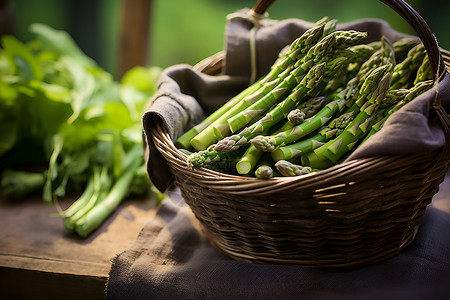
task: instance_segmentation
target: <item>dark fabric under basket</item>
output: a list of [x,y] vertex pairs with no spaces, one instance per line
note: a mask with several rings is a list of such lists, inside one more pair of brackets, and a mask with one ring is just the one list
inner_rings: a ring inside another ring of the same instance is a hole
[[[361,266],[384,260],[398,253],[412,242],[427,206],[444,178],[450,161],[450,123],[449,116],[439,103],[435,103],[434,108],[443,128],[446,139],[445,147],[437,151],[407,155],[381,156],[352,160],[319,172],[295,177],[275,178],[269,181],[255,178],[224,174],[204,168],[190,168],[186,161],[187,156],[176,148],[168,133],[159,123],[150,130],[153,142],[166,161],[185,200],[203,226],[211,243],[230,257],[243,261],[295,265],[317,268],[349,268]],[[400,14],[415,30],[426,47],[435,74],[444,74],[447,53],[443,56],[429,28],[420,16],[403,1],[382,1]],[[220,55],[198,64],[206,74],[216,73],[221,59]],[[263,14],[273,1],[261,1],[253,8],[256,13]]]

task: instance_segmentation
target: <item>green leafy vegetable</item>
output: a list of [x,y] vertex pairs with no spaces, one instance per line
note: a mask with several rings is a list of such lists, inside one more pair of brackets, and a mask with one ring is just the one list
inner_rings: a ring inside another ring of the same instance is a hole
[[[58,198],[66,196],[68,192],[79,193],[80,197],[65,211],[59,210],[67,230],[86,236],[97,228],[117,207],[127,195],[146,195],[151,191],[155,192],[147,178],[143,179],[144,157],[142,141],[141,116],[148,100],[156,90],[156,81],[161,71],[159,67],[137,67],[129,71],[120,83],[82,52],[66,32],[55,30],[43,24],[33,24],[29,27],[35,38],[25,44],[12,36],[3,36],[1,40],[0,57],[0,141],[0,169],[2,173],[2,188],[5,195],[11,198],[23,198],[33,192],[41,191],[43,200],[50,205],[57,204]],[[158,199],[164,197],[158,193]]]

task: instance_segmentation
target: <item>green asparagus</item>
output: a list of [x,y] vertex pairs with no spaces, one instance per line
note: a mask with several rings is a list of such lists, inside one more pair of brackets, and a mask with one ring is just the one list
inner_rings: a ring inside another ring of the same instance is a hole
[[254,145],[254,146],[262,151],[271,152],[278,146],[289,144],[298,140],[303,137],[308,135],[328,122],[335,113],[343,107],[346,101],[345,99],[338,99],[340,100],[335,100],[329,103],[316,114],[312,117],[306,120],[300,124],[290,129],[273,136],[265,136],[259,135],[249,141]]
[[[216,142],[228,134],[230,131],[227,120],[246,108],[258,100],[275,87],[278,82],[276,80],[282,79],[290,73],[285,70],[293,65],[298,58],[298,56],[302,57],[318,40],[322,38],[326,22],[322,20],[308,30],[292,43],[289,51],[284,55],[284,59],[277,61],[267,76],[255,84],[255,88],[253,92],[247,95],[232,105],[232,107],[228,106],[222,110],[217,119],[214,120],[195,136],[189,140],[194,149],[199,150],[204,150],[210,145]],[[185,140],[190,138],[190,136],[185,139]]]
[[274,173],[272,167],[269,167],[271,166],[267,164],[263,164],[259,166],[258,167],[255,171],[255,177],[257,178],[264,179],[268,179],[273,177]]
[[286,98],[264,116],[252,125],[245,128],[238,134],[229,136],[221,140],[216,144],[215,149],[218,151],[227,152],[232,151],[247,143],[251,139],[256,136],[262,134],[280,121],[302,100],[307,96],[310,91],[314,90],[315,87],[321,83],[323,77],[330,77],[334,74],[348,62],[348,57],[342,56],[344,57],[338,57],[330,61],[320,63],[311,68],[300,84],[294,89],[293,93]]
[[256,148],[254,145],[250,145],[242,156],[236,164],[236,171],[240,174],[247,174],[251,173],[260,160],[264,152]]
[[311,48],[304,57],[296,62],[295,66],[295,70],[270,92],[265,94],[265,96],[259,99],[244,110],[227,120],[229,126],[232,132],[235,132],[248,124],[256,117],[262,114],[273,105],[285,97],[285,95],[291,93],[292,89],[299,89],[295,86],[300,83],[310,69],[314,66],[314,62],[321,60],[324,57],[331,52],[336,41],[336,33],[331,33],[325,37]]
[[402,89],[401,91],[403,95],[402,99],[392,106],[382,115],[380,119],[372,125],[371,130],[364,139],[362,143],[363,143],[370,137],[381,129],[388,118],[391,115],[413,99],[417,97],[417,96],[431,88],[434,85],[432,80],[425,81],[419,82],[414,86],[410,89]]
[[295,176],[304,175],[312,172],[313,171],[311,167],[298,165],[285,160],[280,160],[275,163],[275,165],[276,169],[284,176]]
[[302,164],[310,166],[314,168],[321,168],[325,165],[329,166],[336,162],[345,154],[352,149],[365,133],[368,133],[374,114],[377,110],[388,89],[390,80],[390,74],[391,65],[385,65],[374,70],[366,80],[373,83],[366,85],[376,89],[368,93],[365,93],[367,99],[365,103],[362,105],[359,113],[340,135],[318,148],[302,157]]
[[287,160],[299,157],[323,145],[323,144],[329,140],[324,135],[320,134],[316,134],[311,137],[292,144],[287,145],[278,147],[271,152],[271,155],[275,162],[276,161],[283,160]]
[[213,129],[214,139],[202,140],[201,145],[206,149],[189,155],[188,162],[190,166],[204,166],[222,171],[248,175],[253,172],[256,178],[267,179],[276,176],[296,176],[327,168],[339,163],[370,136],[382,127],[387,118],[404,105],[429,88],[432,83],[428,60],[420,40],[407,38],[392,42],[385,37],[368,44],[360,44],[367,34],[357,31],[335,31],[336,22],[323,21],[322,36],[307,46],[296,48],[292,43],[288,50],[282,52],[270,72],[277,69],[278,76],[262,82],[258,91],[250,93],[240,101],[246,103],[229,114],[225,111],[226,117],[219,117],[220,121],[215,123]]
[[228,152],[233,151],[246,144],[248,140],[265,131],[283,118],[291,109],[285,109],[286,105],[295,106],[296,102],[304,97],[307,93],[322,77],[325,71],[326,64],[324,62],[313,67],[304,78],[295,91],[262,118],[251,126],[247,127],[237,134],[226,137],[218,142],[215,146],[215,150],[223,152]]
[[392,75],[392,78],[390,86],[391,89],[407,88],[409,85],[410,78],[418,69],[421,65],[426,54],[424,45],[421,43],[411,49],[408,53],[406,58],[401,62],[395,65]]

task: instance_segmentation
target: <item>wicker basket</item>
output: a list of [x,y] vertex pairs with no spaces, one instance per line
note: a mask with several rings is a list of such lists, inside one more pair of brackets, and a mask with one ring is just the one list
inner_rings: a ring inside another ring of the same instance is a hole
[[[248,262],[296,265],[317,268],[346,268],[357,267],[381,261],[398,253],[413,241],[421,219],[446,174],[450,160],[450,119],[440,103],[434,103],[434,107],[444,130],[447,143],[439,151],[407,155],[381,156],[349,161],[322,171],[302,176],[277,178],[268,180],[224,174],[204,168],[189,169],[186,160],[187,156],[176,148],[166,130],[159,123],[151,128],[151,139],[164,158],[185,200],[203,226],[210,241],[215,247],[234,259]],[[381,1],[391,7],[413,27],[426,47],[435,74],[443,74],[445,70],[444,62],[448,63],[448,53],[443,56],[430,29],[420,16],[403,1]],[[216,74],[223,56],[218,55],[198,65],[205,73]],[[273,1],[258,1],[254,9],[256,13],[263,14]]]

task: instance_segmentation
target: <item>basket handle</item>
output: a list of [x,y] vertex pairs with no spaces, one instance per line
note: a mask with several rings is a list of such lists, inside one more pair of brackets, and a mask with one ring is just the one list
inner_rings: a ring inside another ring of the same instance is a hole
[[[428,55],[433,72],[433,80],[439,80],[446,70],[443,58],[442,56],[436,39],[430,28],[423,18],[408,4],[402,0],[379,0],[393,9],[395,11],[412,26],[424,45]],[[276,0],[258,0],[253,9],[254,12],[258,14],[263,15]]]

